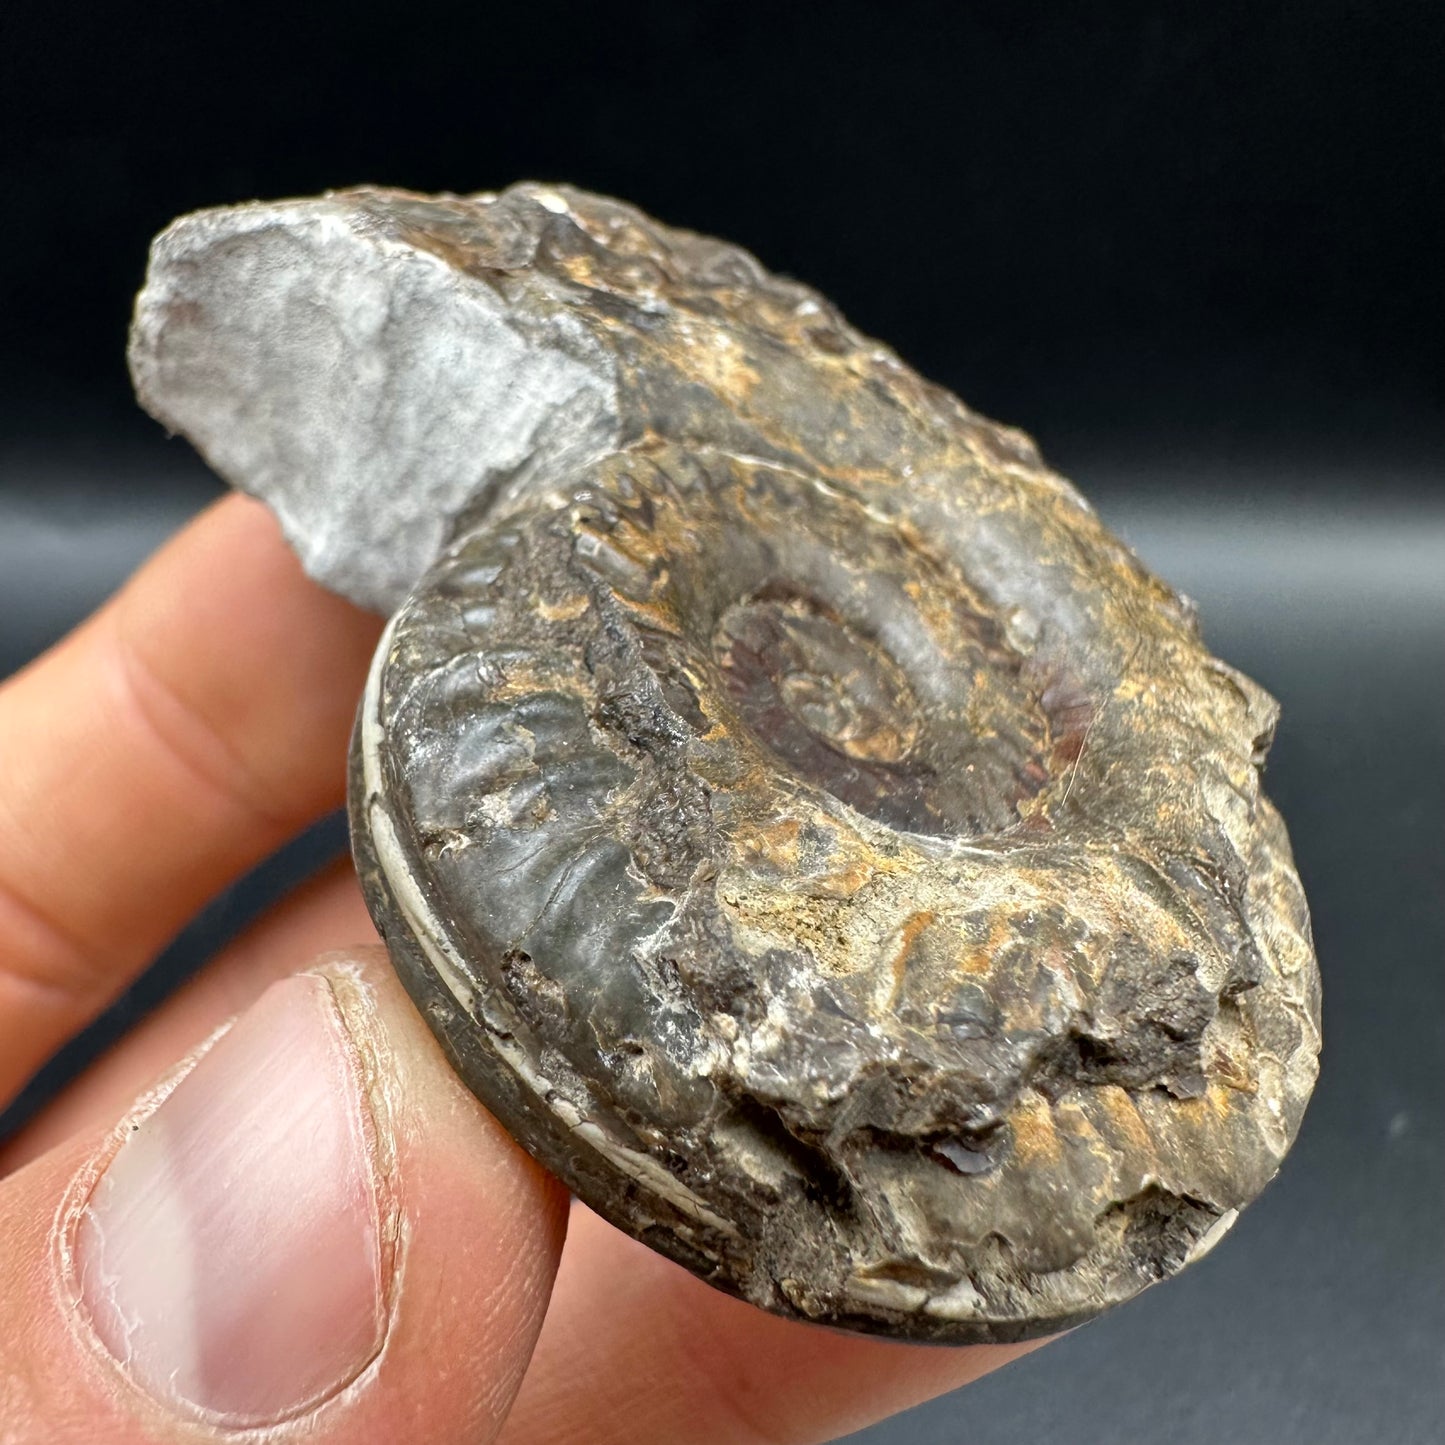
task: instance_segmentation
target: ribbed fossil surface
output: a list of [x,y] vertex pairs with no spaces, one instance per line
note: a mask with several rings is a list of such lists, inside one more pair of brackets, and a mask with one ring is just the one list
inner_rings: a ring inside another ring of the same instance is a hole
[[715,1284],[778,1313],[906,1339],[1014,1340],[1071,1325],[1171,1274],[1212,1245],[1275,1173],[1296,1132],[1317,1071],[1318,973],[1284,826],[1259,787],[1277,710],[1267,693],[1205,650],[1188,603],[1147,572],[1020,433],[986,421],[851,328],[825,299],[724,243],[661,226],[627,205],[567,188],[526,184],[466,199],[370,189],[184,217],[157,240],[133,335],[132,366],[146,407],[191,438],[228,480],[267,499],[316,577],[391,617],[361,709],[353,746],[352,835],[363,887],[400,972],[466,1081],[521,1141],[600,1213]]

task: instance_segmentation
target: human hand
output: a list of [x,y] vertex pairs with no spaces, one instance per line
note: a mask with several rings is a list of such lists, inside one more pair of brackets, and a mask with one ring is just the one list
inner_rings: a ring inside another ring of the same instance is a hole
[[[271,1426],[267,1440],[476,1442],[801,1442],[829,1439],[983,1374],[1032,1347],[933,1348],[864,1340],[780,1320],[717,1292],[591,1215],[522,1152],[457,1080],[378,949],[350,868],[337,865],[271,912],[65,1093],[0,1153],[0,1440],[124,1444],[215,1440],[241,1426]],[[211,507],[75,633],[0,690],[0,1100],[116,994],[213,893],[342,800],[349,724],[381,624],[306,581],[264,509],[236,495]]]

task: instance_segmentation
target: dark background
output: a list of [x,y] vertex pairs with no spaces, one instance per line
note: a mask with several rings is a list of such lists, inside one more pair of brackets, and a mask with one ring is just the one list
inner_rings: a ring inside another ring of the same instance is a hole
[[[1179,1280],[973,1388],[859,1437],[872,1445],[1055,1439],[1263,1445],[1438,1441],[1445,1426],[1445,826],[1445,403],[1445,7],[1432,3],[984,4],[524,4],[73,5],[4,0],[0,29],[0,674],[22,663],[102,597],[151,545],[216,492],[202,466],[133,407],[123,365],[125,325],[151,233],[187,208],[367,181],[455,191],[496,187],[523,176],[568,180],[630,198],[665,220],[723,234],[831,294],[854,320],[981,410],[1026,427],[1155,569],[1198,599],[1210,644],[1281,697],[1285,714],[1268,781],[1291,826],[1313,908],[1327,998],[1321,1087],[1281,1177],[1210,1259]],[[278,888],[341,841],[334,822],[203,916],[117,1016],[130,1017]],[[83,1038],[21,1101],[13,1125],[109,1034]]]

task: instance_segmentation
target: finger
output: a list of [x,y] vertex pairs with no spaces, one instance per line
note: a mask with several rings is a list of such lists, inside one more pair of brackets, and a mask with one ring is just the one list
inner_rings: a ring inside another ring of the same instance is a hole
[[[502,1437],[506,1445],[560,1445],[585,1438],[592,1445],[678,1445],[725,1440],[731,1445],[791,1445],[830,1440],[977,1378],[1038,1346],[1039,1341],[1010,1346],[928,1347],[854,1337],[776,1318],[710,1288],[674,1264],[626,1237],[580,1206],[574,1206],[566,1249],[547,1319],[522,1390]],[[607,1329],[598,1329],[597,1311],[605,1300]]]
[[301,971],[319,955],[344,948],[378,943],[349,859],[338,859],[291,893],[233,941],[71,1083],[0,1150],[0,1179],[81,1131],[97,1129],[120,1115],[141,1090],[175,1060],[188,1054],[228,1020],[248,1008],[271,983]]
[[[825,1438],[964,1383],[1013,1356],[1014,1350],[931,1350],[854,1340],[772,1319],[713,1292],[621,1236],[578,1206],[552,1310],[507,1438],[521,1442],[573,1440],[582,1421],[588,1438],[606,1439],[591,1403],[612,1393],[626,1423],[622,1436],[641,1439],[689,1439],[676,1417],[697,1418],[699,1439],[742,1432],[742,1424],[718,1424],[745,1414],[779,1438]],[[352,871],[343,861],[293,895],[228,949],[72,1088],[13,1144],[8,1163],[18,1163],[75,1132],[114,1117],[165,1059],[177,1057],[259,994],[270,981],[302,965],[317,952],[359,936],[369,927]],[[676,1339],[697,1341],[704,1358],[694,1363],[691,1350],[670,1360],[667,1337],[674,1318],[682,1322]],[[609,1321],[626,1321],[600,1340],[595,1315],[598,1298],[607,1299]],[[780,1404],[800,1402],[802,1420],[779,1418]],[[732,1340],[731,1356],[716,1354],[723,1340]],[[729,1317],[720,1329],[713,1312]]]
[[461,1087],[383,960],[371,956],[277,983],[174,1084],[160,1086],[109,1132],[78,1139],[32,1163],[0,1188],[0,1438],[131,1445],[230,1438],[237,1427],[264,1430],[272,1445],[370,1440],[486,1441],[494,1438],[517,1387],[541,1321],[565,1226],[565,1196]]
[[307,581],[265,509],[235,495],[212,507],[161,550],[111,602],[47,655],[0,688],[0,752],[6,771],[0,813],[0,1102],[62,1041],[111,998],[184,921],[223,884],[343,798],[346,737],[380,623]]

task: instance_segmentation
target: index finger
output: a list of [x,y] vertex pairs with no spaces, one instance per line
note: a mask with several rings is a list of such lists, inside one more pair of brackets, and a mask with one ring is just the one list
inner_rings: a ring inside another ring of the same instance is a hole
[[381,623],[306,579],[268,511],[246,497],[230,496],[212,506],[157,553],[114,599],[42,658],[0,688],[0,1013],[0,1103],[54,1050],[107,1003],[211,895],[344,798],[346,746],[352,716]]

